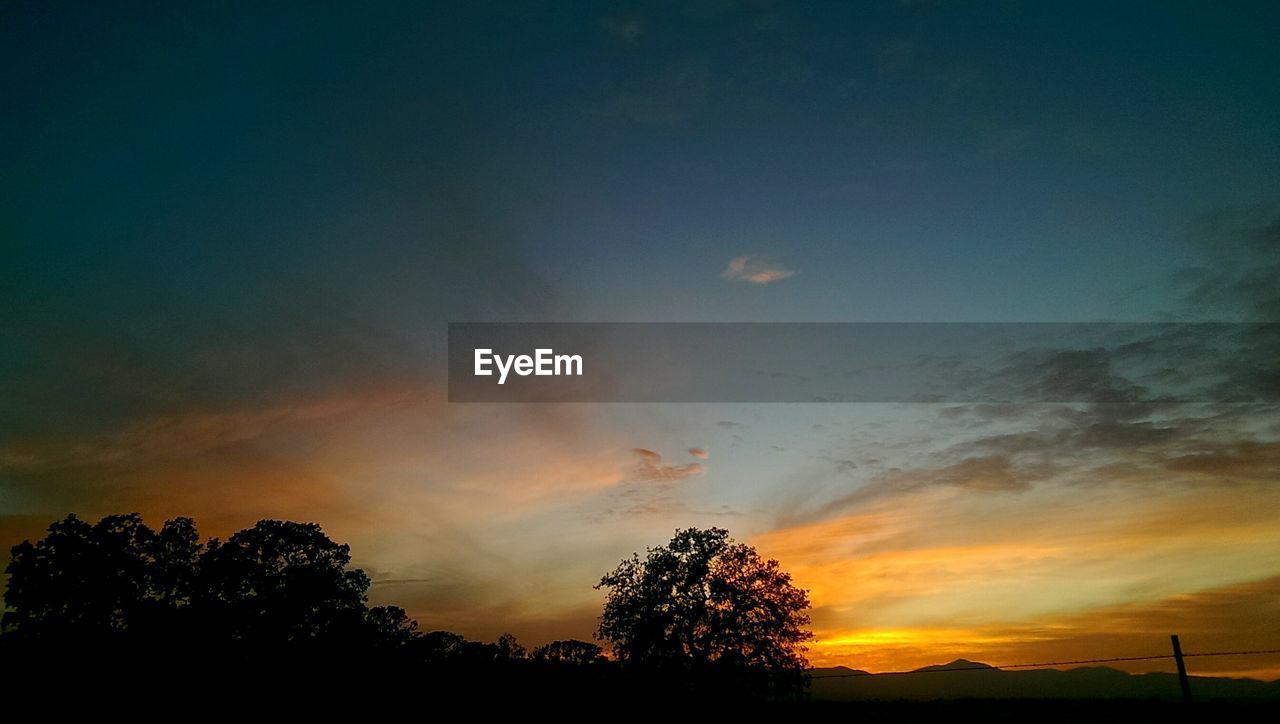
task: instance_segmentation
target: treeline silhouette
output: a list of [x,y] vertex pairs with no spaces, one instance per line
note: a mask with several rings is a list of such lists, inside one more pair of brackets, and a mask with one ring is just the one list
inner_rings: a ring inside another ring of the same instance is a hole
[[489,696],[496,690],[515,697],[594,699],[794,698],[802,692],[808,599],[772,561],[764,561],[721,529],[679,531],[671,544],[628,559],[597,585],[609,590],[598,636],[612,645],[612,659],[600,645],[580,640],[554,641],[529,651],[508,633],[491,642],[472,641],[449,631],[422,632],[400,606],[368,606],[369,576],[350,566],[350,548],[329,539],[317,524],[264,520],[225,539],[201,542],[194,520],[178,517],[154,531],[137,514],[112,515],[92,524],[71,515],[50,525],[45,538],[12,547],[0,640],[0,675],[9,683],[52,680],[81,687],[104,686],[115,692],[143,689],[152,694],[190,685],[193,666],[205,686],[232,684],[237,692],[273,697],[327,680],[349,692],[379,692],[394,684],[442,696]]

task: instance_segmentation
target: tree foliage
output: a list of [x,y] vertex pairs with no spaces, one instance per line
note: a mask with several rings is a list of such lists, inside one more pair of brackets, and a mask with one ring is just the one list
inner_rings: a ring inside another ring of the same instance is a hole
[[179,630],[207,639],[265,645],[323,638],[404,641],[414,625],[400,608],[366,608],[368,577],[359,569],[350,569],[350,549],[327,538],[318,525],[266,520],[234,534],[224,543],[214,540],[202,546],[193,520],[180,518],[166,522],[158,532],[148,527],[137,514],[107,516],[94,525],[72,515],[49,526],[47,536],[33,544],[27,540],[11,549],[3,624],[8,634],[27,639],[63,638],[81,641],[162,638]]
[[5,643],[78,643],[81,649],[106,644],[105,655],[118,655],[136,644],[144,649],[169,646],[179,636],[185,644],[213,654],[252,657],[260,653],[294,650],[303,655],[381,652],[399,663],[489,663],[524,659],[527,651],[510,633],[491,643],[474,642],[444,630],[423,635],[402,607],[366,605],[370,580],[363,570],[352,568],[349,546],[332,541],[317,524],[265,520],[230,536],[225,542],[213,539],[202,545],[194,522],[187,517],[168,521],[156,532],[136,514],[106,516],[94,525],[71,515],[49,526],[47,535],[34,543],[26,541],[12,548],[2,623]]
[[763,560],[753,547],[733,541],[725,529],[701,529],[679,530],[667,545],[648,550],[645,558],[634,555],[602,578],[597,588],[608,589],[597,637],[610,643],[616,658],[625,662],[662,667],[672,666],[696,670],[712,667],[800,673],[807,665],[803,643],[813,637],[807,627],[808,593],[792,585],[790,575],[780,569],[777,560]]
[[807,598],[784,571],[720,529],[678,531],[669,544],[626,560],[599,582],[609,592],[597,637],[611,642],[616,663],[596,644],[574,640],[554,641],[529,652],[509,633],[488,644],[445,631],[421,633],[402,607],[368,605],[369,576],[351,566],[350,548],[329,539],[318,525],[266,519],[225,539],[202,543],[193,520],[178,517],[154,531],[136,514],[108,516],[93,524],[71,515],[51,525],[45,538],[13,546],[0,629],[0,680],[19,661],[23,672],[54,671],[116,686],[180,684],[188,669],[177,665],[179,653],[200,662],[207,676],[276,687],[285,675],[298,680],[345,671],[374,688],[393,681],[431,681],[439,691],[478,691],[497,679],[513,691],[599,697],[603,701],[660,693],[672,697],[795,691],[803,670]]
[[585,665],[600,664],[607,661],[602,648],[594,643],[571,639],[554,641],[534,649],[531,656],[533,660],[575,665]]
[[355,628],[365,615],[366,594],[371,581],[361,569],[350,569],[350,546],[332,542],[316,524],[267,520],[232,535],[225,543],[211,542],[201,560],[202,593],[206,606],[218,611],[218,623],[229,628],[225,633],[232,639],[269,642],[313,639]]
[[180,518],[166,522],[158,533],[145,525],[137,514],[107,516],[93,525],[72,515],[51,525],[45,538],[34,544],[27,541],[13,547],[11,561],[6,570],[9,580],[4,599],[7,609],[2,618],[3,627],[32,636],[85,638],[114,635],[153,627],[170,612],[190,606],[198,595],[198,562],[201,550],[192,519]]

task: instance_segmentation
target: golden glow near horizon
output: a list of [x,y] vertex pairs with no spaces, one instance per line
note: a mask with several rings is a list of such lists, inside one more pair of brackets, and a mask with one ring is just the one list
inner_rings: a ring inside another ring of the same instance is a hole
[[[816,638],[809,656],[816,666],[845,666],[872,671],[903,670],[959,658],[1004,664],[1166,654],[1167,634],[1178,632],[1199,651],[1274,648],[1280,639],[1273,622],[1280,585],[1273,551],[1280,550],[1280,529],[1274,517],[1280,494],[1261,486],[1244,486],[1209,497],[1189,491],[1157,498],[1148,494],[1101,493],[1089,506],[1068,507],[1049,490],[1023,502],[1017,516],[1004,516],[1007,500],[974,510],[971,500],[940,492],[882,502],[883,510],[776,530],[756,537],[755,544],[778,559],[812,592]],[[1200,672],[1280,674],[1274,658],[1196,660]],[[1116,665],[1133,671],[1164,670],[1164,661]]]
[[[987,464],[966,464],[966,474],[1006,477],[943,485],[918,484],[937,476],[956,481],[955,465],[938,474],[925,465],[874,477],[847,501],[831,494],[846,482],[788,477],[785,453],[747,448],[747,424],[719,425],[720,434],[676,432],[645,436],[607,409],[588,406],[464,408],[446,406],[435,392],[389,387],[325,400],[222,413],[195,413],[139,423],[113,436],[70,444],[30,442],[5,448],[5,465],[104,483],[43,504],[48,513],[0,518],[7,544],[35,534],[68,506],[85,517],[136,508],[155,521],[183,513],[195,516],[204,534],[222,536],[263,516],[320,521],[332,538],[351,543],[355,561],[372,574],[374,602],[404,605],[426,630],[445,628],[482,639],[510,630],[533,644],[556,638],[590,638],[601,599],[591,586],[624,555],[664,542],[675,527],[721,525],[781,562],[813,600],[812,664],[891,672],[962,658],[1000,664],[1164,654],[1169,633],[1180,633],[1189,651],[1280,648],[1280,559],[1280,495],[1253,458],[1224,457],[1210,470],[1202,457],[1192,469],[1120,467],[1104,459],[1105,471],[1023,486],[1008,483],[1007,472]],[[1197,673],[1277,673],[1280,661],[1197,659]],[[1165,661],[1127,665],[1130,670],[1160,670]],[[1244,451],[1254,457],[1274,454],[1267,448]],[[1104,475],[1122,476],[1123,484],[1109,484]]]

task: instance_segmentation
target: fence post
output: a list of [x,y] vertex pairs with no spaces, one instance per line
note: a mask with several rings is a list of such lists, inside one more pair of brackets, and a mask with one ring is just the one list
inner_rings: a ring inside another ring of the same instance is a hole
[[1178,635],[1175,634],[1171,636],[1174,657],[1176,662],[1182,695],[1184,703],[1189,704],[1192,702],[1192,696],[1183,655]]

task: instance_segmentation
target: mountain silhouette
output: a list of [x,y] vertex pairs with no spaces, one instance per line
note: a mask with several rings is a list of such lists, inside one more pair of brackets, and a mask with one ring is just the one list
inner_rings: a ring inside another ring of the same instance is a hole
[[850,668],[843,666],[837,666],[828,668],[811,670],[815,672],[819,671],[828,672],[828,675],[837,674],[847,676],[871,676],[871,673],[864,670]]
[[[845,667],[811,669],[810,695],[816,700],[839,701],[862,700],[923,700],[972,698],[993,699],[1013,698],[1026,699],[1056,698],[1073,699],[1147,699],[1178,700],[1181,696],[1177,675],[1170,673],[1131,674],[1109,667],[1085,667],[1070,669],[1001,670],[984,663],[958,659],[948,663],[923,667],[908,673],[877,675]],[[1280,700],[1280,681],[1264,682],[1257,679],[1193,676],[1189,678],[1193,695],[1199,700]]]
[[928,666],[913,670],[917,672],[933,672],[959,670],[982,670],[994,671],[998,670],[987,664],[979,662],[975,662],[965,659],[957,659],[945,664]]

